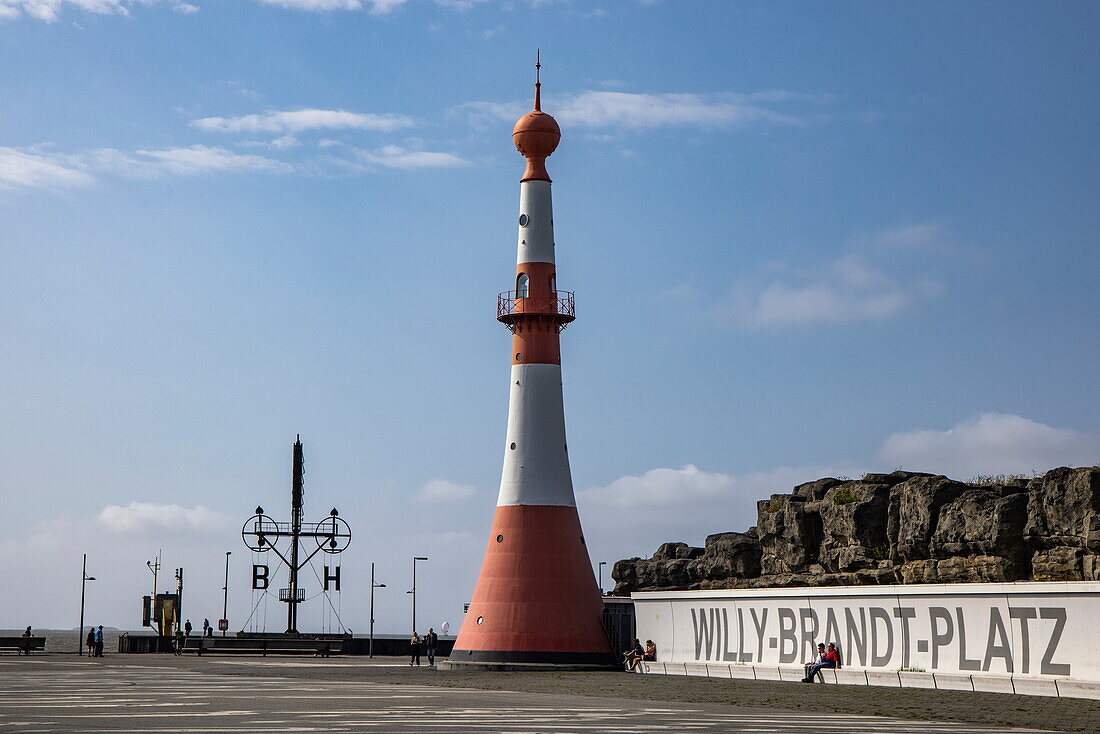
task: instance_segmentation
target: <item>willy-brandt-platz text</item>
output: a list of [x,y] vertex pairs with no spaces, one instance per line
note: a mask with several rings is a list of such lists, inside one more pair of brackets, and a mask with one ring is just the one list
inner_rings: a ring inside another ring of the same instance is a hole
[[823,639],[836,642],[845,653],[847,665],[888,669],[964,672],[972,671],[1070,676],[1073,664],[1058,656],[1066,654],[1062,644],[1069,611],[1062,606],[967,606],[875,606],[773,607],[728,604],[690,609],[695,661],[705,662],[794,664],[814,657],[815,645]]

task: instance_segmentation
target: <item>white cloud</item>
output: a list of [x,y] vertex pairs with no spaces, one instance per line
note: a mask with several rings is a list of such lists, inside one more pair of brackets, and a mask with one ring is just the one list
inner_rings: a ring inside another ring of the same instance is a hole
[[303,109],[287,111],[272,111],[235,117],[208,117],[194,120],[190,125],[205,131],[259,133],[296,133],[308,130],[329,129],[354,129],[387,132],[409,127],[415,123],[409,118],[402,115],[386,113],[382,114],[356,113],[342,110]]
[[223,532],[229,520],[223,515],[200,506],[189,508],[174,504],[159,504],[135,502],[125,505],[108,505],[101,510],[96,519],[99,524],[110,532],[122,534],[156,534],[165,533],[182,534],[194,532],[202,533]]
[[0,18],[15,18],[24,13],[32,17],[48,22],[57,21],[64,7],[70,6],[76,9],[99,14],[111,14],[128,15],[130,6],[144,2],[135,3],[128,0],[0,0]]
[[[743,126],[758,123],[800,125],[820,118],[820,114],[778,109],[781,104],[823,104],[833,99],[828,95],[809,95],[778,90],[750,94],[724,93],[707,95],[690,93],[634,93],[615,91],[586,91],[576,95],[555,95],[551,112],[562,125],[575,128],[610,129],[653,129],[661,127],[691,127],[710,128]],[[530,109],[530,101],[506,103],[474,102],[462,106],[475,120],[487,118],[511,121]]]
[[344,10],[353,11],[362,9],[366,5],[372,14],[385,14],[404,4],[408,0],[258,0],[262,3],[290,9],[312,12],[328,12],[338,10]]
[[56,159],[7,147],[0,147],[0,187],[22,187],[45,188],[89,184],[95,179],[84,171]]
[[895,316],[917,302],[940,293],[944,286],[937,278],[919,272],[919,266],[901,266],[906,254],[941,249],[945,236],[943,228],[937,223],[916,223],[881,230],[852,238],[846,252],[817,269],[795,268],[782,263],[774,263],[758,275],[734,284],[729,303],[714,310],[720,318],[750,327],[761,328],[882,321]]
[[477,491],[473,485],[458,484],[444,479],[436,479],[426,482],[417,493],[417,500],[423,503],[456,502],[467,500],[475,496]]
[[263,172],[281,173],[293,170],[288,163],[261,156],[235,153],[224,148],[198,145],[187,147],[141,150],[130,153],[113,149],[99,149],[80,156],[73,156],[73,160],[82,160],[88,168],[130,177],[149,178],[168,174],[188,176],[219,172],[232,173]]
[[468,161],[454,154],[442,152],[418,151],[413,151],[394,145],[389,145],[373,151],[356,150],[356,156],[362,163],[382,166],[386,168],[401,169],[451,168],[469,165]]
[[276,149],[283,150],[298,146],[300,143],[293,135],[284,135],[271,141],[271,146]]
[[577,496],[592,505],[618,508],[631,507],[680,506],[703,503],[719,509],[724,504],[751,503],[772,493],[788,491],[791,486],[827,475],[832,469],[822,466],[786,467],[738,476],[703,471],[690,464],[679,469],[665,468],[652,469],[640,475],[621,477],[606,485],[584,489]]
[[925,290],[922,286],[899,282],[855,255],[849,254],[826,266],[822,272],[813,274],[792,273],[790,280],[775,280],[761,289],[747,284],[735,294],[734,305],[724,311],[726,315],[753,327],[779,327],[823,323],[837,323],[855,321],[880,321],[895,315],[913,302]]
[[1042,472],[1058,466],[1094,465],[1100,462],[1100,436],[1062,428],[1057,428],[1016,415],[989,412],[965,421],[945,430],[918,430],[896,433],[886,439],[876,456],[887,465],[945,474],[959,479],[968,479],[978,475],[1008,474]]
[[777,468],[767,471],[736,475],[703,471],[692,464],[678,469],[664,468],[651,469],[640,475],[621,477],[604,486],[587,488],[576,494],[593,560],[608,560],[649,553],[664,541],[682,541],[701,546],[706,535],[726,531],[744,531],[757,523],[756,501],[775,493],[789,492],[796,485],[826,476],[858,476],[859,472],[850,465],[840,468],[821,465]]

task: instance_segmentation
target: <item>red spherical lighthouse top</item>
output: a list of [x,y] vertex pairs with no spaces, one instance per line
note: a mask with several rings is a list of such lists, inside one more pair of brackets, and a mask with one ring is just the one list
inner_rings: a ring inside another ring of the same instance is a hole
[[534,106],[533,111],[521,117],[517,122],[513,131],[513,140],[517,149],[527,160],[527,167],[520,181],[537,180],[551,181],[545,167],[545,159],[553,153],[559,143],[561,135],[559,125],[552,116],[541,111],[539,71],[541,63],[537,61]]

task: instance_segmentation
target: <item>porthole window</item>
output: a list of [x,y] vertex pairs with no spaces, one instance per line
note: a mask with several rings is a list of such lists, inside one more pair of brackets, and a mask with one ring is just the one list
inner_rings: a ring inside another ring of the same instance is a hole
[[503,540],[503,536],[502,534],[498,534],[496,537],[496,542],[501,543]]
[[514,442],[513,441],[510,445],[510,449],[513,450],[515,450],[517,446],[518,445]]
[[518,362],[521,358],[521,353],[516,353],[515,358]]
[[518,221],[520,226],[525,227],[529,224],[529,218],[527,214],[521,214]]
[[481,616],[479,616],[476,621],[477,624],[480,625],[483,623],[483,617]]

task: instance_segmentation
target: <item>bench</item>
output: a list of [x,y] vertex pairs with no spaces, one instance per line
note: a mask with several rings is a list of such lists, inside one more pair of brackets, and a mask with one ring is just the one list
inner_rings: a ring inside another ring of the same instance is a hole
[[46,637],[33,637],[15,636],[13,637],[0,637],[0,650],[13,650],[20,653],[29,655],[32,650],[44,650],[46,641]]
[[312,653],[316,656],[327,657],[333,654],[342,654],[344,650],[344,640],[280,639],[267,639],[196,637],[186,638],[183,652],[193,652],[199,655],[215,653],[236,653],[266,656],[270,654],[305,654]]

